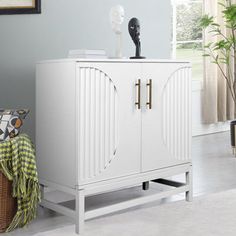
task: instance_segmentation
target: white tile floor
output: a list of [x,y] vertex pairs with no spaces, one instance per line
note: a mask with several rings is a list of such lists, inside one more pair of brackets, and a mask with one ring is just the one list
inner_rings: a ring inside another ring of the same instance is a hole
[[236,188],[236,158],[233,157],[231,150],[230,141],[230,137],[228,132],[225,132],[212,135],[202,136],[194,138],[193,141],[192,153],[193,159],[193,168],[194,172],[193,177],[194,194],[196,195],[222,191],[230,189]]
[[[192,156],[193,158],[193,182],[194,196],[206,194],[214,192],[218,192],[230,189],[236,188],[236,158],[232,157],[230,145],[229,134],[230,133],[227,132],[221,133],[193,138]],[[19,229],[7,235],[12,236],[31,236],[38,232],[42,232],[73,224],[71,220],[67,217],[65,217],[48,210],[40,208],[37,219],[24,229]],[[140,187],[136,187],[131,189],[120,191],[115,193],[111,193],[97,197],[91,197],[86,200],[86,205],[88,209],[98,205],[100,206],[118,201],[127,200],[136,196],[149,193],[160,189],[159,185],[151,184],[151,190],[147,192],[142,191]],[[150,204],[151,205],[162,204],[166,202],[184,199],[184,196],[181,194],[179,195]],[[55,198],[55,193],[50,193],[50,197]],[[73,202],[68,202],[69,205],[73,207]],[[60,196],[56,195],[59,201]],[[139,207],[149,207],[149,205]]]

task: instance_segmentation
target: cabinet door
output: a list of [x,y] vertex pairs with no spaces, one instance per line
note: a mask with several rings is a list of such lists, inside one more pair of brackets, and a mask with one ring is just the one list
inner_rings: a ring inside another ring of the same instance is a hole
[[[191,109],[190,105],[191,97],[191,86],[190,65],[187,63],[145,63],[143,66],[143,72],[142,76],[143,80],[143,90],[145,93],[142,99],[144,103],[142,107],[142,171],[147,171],[157,169],[189,162],[190,157],[191,133],[191,123],[190,125]],[[151,103],[150,105],[145,103]]]
[[77,101],[78,117],[78,156],[79,160],[78,165],[79,172],[78,183],[83,184],[124,176],[135,174],[141,172],[141,166],[140,162],[141,158],[141,110],[138,110],[135,104],[138,94],[136,83],[140,76],[141,71],[140,64],[122,63],[86,63],[80,62],[77,68],[77,91],[78,97]]

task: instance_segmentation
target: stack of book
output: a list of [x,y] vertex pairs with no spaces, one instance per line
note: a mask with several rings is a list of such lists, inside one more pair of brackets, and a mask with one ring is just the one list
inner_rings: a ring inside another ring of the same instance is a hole
[[81,49],[77,50],[70,50],[68,56],[68,58],[77,58],[94,59],[102,59],[107,58],[107,56],[105,50],[92,50],[84,49]]

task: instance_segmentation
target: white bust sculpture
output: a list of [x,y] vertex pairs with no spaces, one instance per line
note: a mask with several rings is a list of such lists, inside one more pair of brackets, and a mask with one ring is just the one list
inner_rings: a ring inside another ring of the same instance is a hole
[[122,33],[121,26],[124,20],[124,9],[121,5],[117,5],[117,6],[112,7],[110,11],[110,20],[112,28],[112,29],[116,35],[117,40],[116,55],[117,58],[122,58]]
[[116,34],[120,34],[122,33],[121,30],[121,24],[123,23],[124,19],[124,9],[121,5],[117,5],[117,6],[112,7],[110,11],[110,17],[111,25],[113,30]]

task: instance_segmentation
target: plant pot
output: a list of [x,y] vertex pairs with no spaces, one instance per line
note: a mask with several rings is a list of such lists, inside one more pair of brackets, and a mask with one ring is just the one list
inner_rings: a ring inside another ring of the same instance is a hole
[[232,121],[230,123],[230,129],[231,143],[232,151],[235,156],[236,156],[236,120]]

